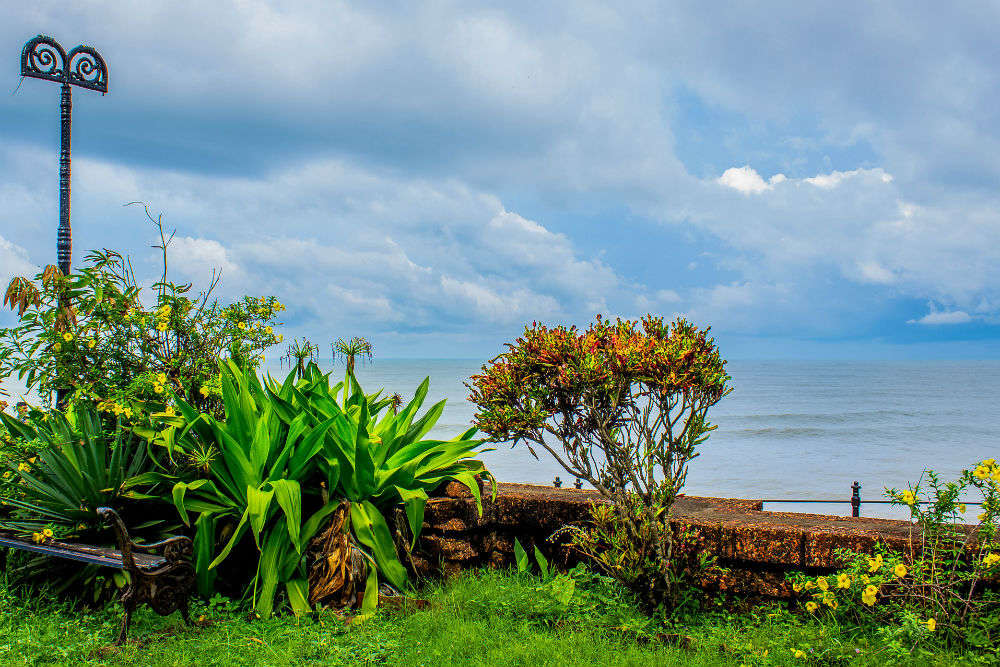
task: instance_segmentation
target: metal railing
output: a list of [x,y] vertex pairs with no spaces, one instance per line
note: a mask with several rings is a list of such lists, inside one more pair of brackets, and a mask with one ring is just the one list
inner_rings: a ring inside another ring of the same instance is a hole
[[[850,499],[805,499],[783,498],[764,498],[759,500],[763,503],[817,504],[850,504],[853,517],[860,517],[861,504],[880,504],[884,505],[899,504],[889,500],[862,500],[860,493],[862,486],[858,481],[854,481],[851,487],[852,492]],[[960,501],[962,505],[982,506],[982,502],[970,501]],[[559,489],[562,485],[562,481],[557,475],[553,481],[553,486]],[[578,489],[582,489],[582,480],[577,478],[573,486]],[[930,504],[930,501],[917,501],[918,504]]]

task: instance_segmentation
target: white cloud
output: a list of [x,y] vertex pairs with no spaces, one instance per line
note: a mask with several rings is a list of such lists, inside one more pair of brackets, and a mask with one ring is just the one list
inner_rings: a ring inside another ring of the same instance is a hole
[[716,182],[746,194],[757,194],[771,189],[777,184],[784,182],[787,177],[783,174],[775,174],[766,182],[750,165],[738,168],[728,168]]
[[961,310],[951,311],[937,311],[933,310],[921,318],[908,320],[908,324],[935,325],[961,324],[970,322],[972,318],[969,314]]
[[241,268],[231,260],[230,254],[224,246],[216,240],[190,237],[175,237],[169,245],[169,266],[178,270],[187,277],[198,280],[204,280],[206,276],[213,268],[221,270],[224,277],[228,280],[239,280],[241,276]]
[[[119,211],[104,221],[104,237],[118,230],[140,239],[149,237],[150,227],[134,225],[143,216],[142,209],[116,207],[115,203],[144,197],[154,214],[163,209],[165,226],[182,228],[170,247],[171,267],[185,279],[204,285],[214,268],[221,268],[224,276],[217,294],[224,299],[244,294],[273,294],[289,306],[288,316],[305,329],[343,332],[363,325],[368,333],[415,330],[488,331],[509,330],[533,319],[576,321],[591,319],[596,312],[646,289],[629,283],[599,259],[584,256],[568,237],[505,208],[497,197],[452,179],[434,180],[380,172],[344,160],[314,159],[259,178],[197,175],[124,166],[83,158],[76,189],[83,203],[75,213],[82,219],[94,218],[98,211]],[[147,252],[146,272],[158,272],[158,253]]]
[[856,177],[873,176],[879,179],[884,183],[890,183],[893,179],[892,175],[885,172],[881,169],[868,170],[860,169],[848,171],[834,171],[830,173],[817,175],[813,177],[803,179],[803,182],[825,189],[831,189],[836,187],[846,180]]
[[0,234],[0,290],[5,290],[10,280],[16,276],[22,276],[33,278],[39,268],[29,260],[27,250],[9,241]]

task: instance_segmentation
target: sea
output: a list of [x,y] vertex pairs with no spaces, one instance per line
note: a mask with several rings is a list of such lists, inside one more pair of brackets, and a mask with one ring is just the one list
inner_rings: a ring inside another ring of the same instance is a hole
[[[851,483],[858,481],[862,500],[884,500],[885,487],[905,488],[934,470],[946,481],[985,458],[1000,458],[1000,361],[730,361],[727,366],[734,390],[709,411],[709,420],[717,426],[692,462],[684,492],[691,495],[779,500],[784,499],[843,500],[835,504],[765,503],[765,510],[850,515]],[[431,378],[425,407],[446,399],[443,414],[428,437],[452,438],[471,426],[475,411],[464,383],[481,369],[481,360],[377,359],[359,365],[355,374],[367,393],[381,388],[409,399],[424,377]],[[544,450],[537,448],[539,459],[534,458],[524,444],[496,443],[481,457],[499,481],[552,484],[557,475],[566,487],[574,481]],[[904,518],[900,508],[862,503],[861,516]],[[266,371],[281,378],[289,371],[269,362]],[[970,505],[968,520],[980,511]],[[333,377],[344,373],[338,362]]]

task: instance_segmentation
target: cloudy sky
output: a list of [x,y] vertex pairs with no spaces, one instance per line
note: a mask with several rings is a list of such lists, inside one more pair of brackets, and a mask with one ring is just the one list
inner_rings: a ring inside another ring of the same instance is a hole
[[7,60],[0,99],[0,282],[54,260],[58,171],[58,85],[27,78],[18,88],[18,59],[23,42],[41,31],[68,47],[88,43],[103,53],[111,72],[108,96],[78,89],[74,95],[73,217],[75,260],[88,248],[109,247],[129,252],[143,277],[155,273],[152,228],[131,201],[144,201],[178,232],[172,249],[176,278],[205,284],[215,266],[223,269],[222,297],[273,293],[287,304],[285,336],[306,335],[324,345],[332,338],[365,334],[384,357],[489,357],[531,320],[584,324],[596,315],[682,314],[712,328],[730,358],[1000,358],[1000,12],[996,4],[886,3],[737,3],[727,8],[701,2],[599,3],[291,2],[243,0],[114,2],[37,0],[4,10],[0,39]]

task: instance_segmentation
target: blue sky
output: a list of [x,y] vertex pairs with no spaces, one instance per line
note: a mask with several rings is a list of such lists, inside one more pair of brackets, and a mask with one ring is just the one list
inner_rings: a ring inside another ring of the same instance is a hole
[[532,320],[584,324],[596,315],[682,314],[712,329],[730,358],[998,358],[1000,353],[1000,47],[995,37],[1000,9],[984,4],[943,8],[939,3],[739,3],[726,7],[701,3],[382,3],[221,1],[68,3],[41,0],[6,11],[0,34],[9,62],[0,109],[0,283],[53,261],[57,215],[58,86],[31,79],[18,86],[18,58],[23,42],[41,31],[70,47],[84,42],[101,50],[111,69],[109,96],[78,90],[74,97],[73,228],[77,260],[89,248],[110,247],[130,253],[144,280],[155,274],[152,231],[141,210],[123,203],[142,200],[178,231],[172,251],[176,278],[205,285],[213,267],[223,268],[222,298],[273,293],[287,304],[285,336],[306,335],[324,345],[332,338],[365,334],[385,357],[490,357]]

